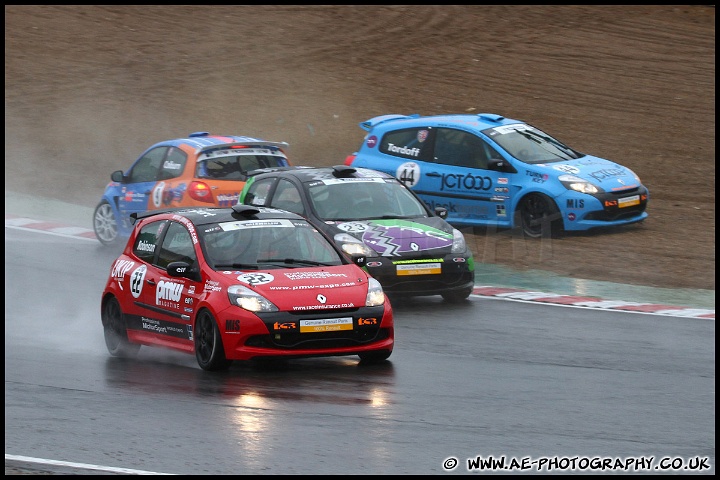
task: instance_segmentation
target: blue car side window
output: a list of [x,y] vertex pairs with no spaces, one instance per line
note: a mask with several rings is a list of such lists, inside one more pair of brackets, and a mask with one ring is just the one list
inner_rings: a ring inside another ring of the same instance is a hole
[[129,183],[135,183],[155,181],[158,177],[158,173],[162,166],[162,162],[165,157],[167,147],[159,147],[149,151],[138,160],[133,167],[129,175]]
[[187,154],[181,150],[175,147],[170,147],[166,157],[162,164],[158,178],[158,180],[166,180],[179,177],[183,173],[187,159]]
[[455,129],[439,128],[436,133],[434,160],[437,163],[454,166],[483,169],[488,169],[488,163],[487,148],[491,148],[482,139],[471,133]]
[[423,127],[421,128],[414,128],[391,131],[384,135],[379,147],[380,152],[399,157],[409,159],[427,161],[432,152],[431,129]]

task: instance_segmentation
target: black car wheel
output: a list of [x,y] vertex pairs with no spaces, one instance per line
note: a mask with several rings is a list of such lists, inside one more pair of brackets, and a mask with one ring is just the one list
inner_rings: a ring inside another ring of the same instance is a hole
[[458,303],[464,301],[469,297],[473,290],[472,288],[462,288],[464,289],[453,290],[455,291],[446,292],[441,294],[444,300],[448,302],[454,303]]
[[104,336],[106,345],[109,352],[112,356],[127,358],[134,358],[140,349],[140,345],[128,342],[127,330],[122,310],[118,301],[115,297],[110,297],[105,302],[102,308],[102,322],[104,329]]
[[232,361],[226,359],[221,337],[216,321],[211,313],[207,310],[202,310],[198,314],[194,331],[194,339],[196,358],[199,365],[203,370],[212,371],[225,370],[231,365]]
[[558,234],[561,228],[561,216],[554,202],[546,196],[541,194],[533,193],[523,198],[518,207],[516,219],[516,225],[520,225],[524,234],[529,237],[534,238],[539,238],[545,236],[549,237]]
[[111,206],[107,201],[102,201],[95,209],[93,217],[93,226],[96,237],[103,245],[115,245],[118,240],[118,227],[116,219]]
[[366,364],[377,363],[384,361],[389,358],[392,353],[392,350],[379,350],[375,351],[364,352],[359,354],[358,355],[362,363]]

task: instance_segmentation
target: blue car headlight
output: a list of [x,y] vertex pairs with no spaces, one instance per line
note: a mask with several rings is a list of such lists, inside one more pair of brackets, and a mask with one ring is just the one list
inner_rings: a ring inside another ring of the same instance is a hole
[[592,195],[604,193],[604,190],[590,182],[574,175],[566,174],[558,176],[558,179],[567,189]]

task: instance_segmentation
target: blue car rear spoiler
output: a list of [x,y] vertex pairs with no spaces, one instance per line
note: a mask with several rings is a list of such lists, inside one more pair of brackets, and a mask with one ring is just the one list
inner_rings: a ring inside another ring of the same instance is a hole
[[359,125],[362,129],[366,131],[370,131],[374,127],[381,123],[392,120],[402,119],[406,119],[419,118],[419,114],[406,115],[394,114],[385,115],[374,117],[366,121],[360,123]]

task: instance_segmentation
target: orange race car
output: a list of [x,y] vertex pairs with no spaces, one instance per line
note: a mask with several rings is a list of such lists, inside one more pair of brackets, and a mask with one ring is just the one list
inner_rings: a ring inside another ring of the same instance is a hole
[[284,150],[289,146],[284,142],[274,142],[243,136],[228,136],[212,135],[207,132],[195,132],[186,137],[159,142],[145,151],[127,171],[117,170],[111,174],[111,180],[93,214],[93,227],[98,240],[105,245],[113,245],[129,237],[132,230],[130,214],[170,207],[201,206],[207,207],[235,205],[250,171],[271,167],[290,166]]

